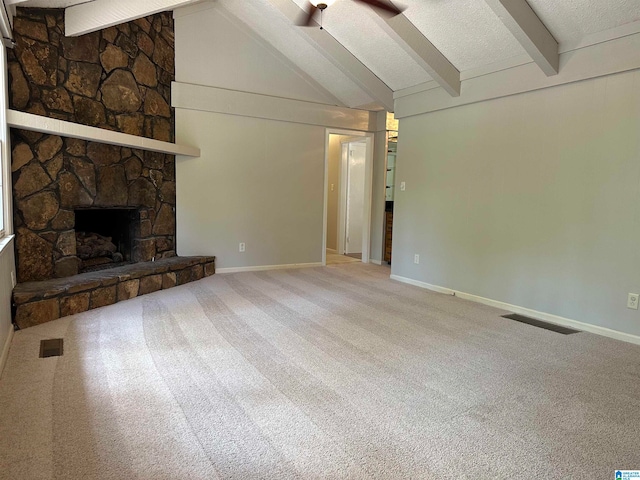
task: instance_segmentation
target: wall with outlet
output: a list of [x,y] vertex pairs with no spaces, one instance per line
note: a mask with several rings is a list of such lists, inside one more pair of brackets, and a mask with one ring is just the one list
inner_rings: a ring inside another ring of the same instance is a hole
[[320,127],[206,112],[181,110],[177,109],[177,137],[201,147],[202,158],[178,158],[176,164],[177,192],[177,243],[179,255],[217,255],[217,269],[256,266],[322,262],[324,183],[324,128]]
[[[176,12],[175,24],[176,46],[176,82],[173,86],[172,101],[176,109],[176,138],[179,143],[197,145],[202,153],[200,158],[176,158],[177,251],[179,255],[215,255],[217,270],[280,265],[321,263],[322,259],[324,215],[325,127],[370,131],[370,112],[337,107],[338,101],[323,91],[315,81],[292,65],[273,48],[266,45],[245,25],[235,20],[217,5],[202,5]],[[339,194],[338,182],[333,178],[334,194]],[[209,62],[200,62],[205,51]]]
[[625,73],[401,119],[396,180],[406,182],[406,190],[396,192],[395,205],[392,274],[405,278],[640,336],[640,311],[627,307],[629,293],[640,292],[640,96],[640,70]]

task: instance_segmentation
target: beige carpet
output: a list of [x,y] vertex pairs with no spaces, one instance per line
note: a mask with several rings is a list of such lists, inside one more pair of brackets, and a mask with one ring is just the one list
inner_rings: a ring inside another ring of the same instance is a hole
[[[389,269],[358,263],[325,268],[222,275],[17,332],[0,385],[0,478],[5,479],[458,479],[610,479],[617,468],[640,468],[640,347],[585,333],[565,336],[501,318],[502,311],[389,281]],[[37,359],[40,339],[59,336],[65,339],[64,357]]]

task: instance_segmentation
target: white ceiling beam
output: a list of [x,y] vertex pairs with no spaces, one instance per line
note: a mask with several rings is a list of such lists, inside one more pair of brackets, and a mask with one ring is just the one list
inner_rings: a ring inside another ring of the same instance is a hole
[[[394,107],[393,91],[358,59],[325,30],[320,30],[319,25],[314,22],[312,27],[301,27],[312,45],[316,47],[326,58],[339,68],[364,91],[388,111],[393,111]],[[292,0],[269,0],[275,7],[294,24],[306,13]]]
[[167,11],[183,6],[196,3],[201,0],[96,0],[89,2],[65,8],[65,36],[78,36],[130,21],[160,12]]
[[539,67],[533,62],[464,80],[465,93],[456,99],[446,95],[440,88],[432,89],[397,98],[395,116],[400,119],[412,116],[484,101],[516,95],[566,84],[604,77],[624,72],[640,71],[640,33],[560,54],[560,63],[561,67],[558,75],[548,77],[541,74]]
[[485,0],[489,6],[547,76],[559,74],[559,47],[558,43],[540,19],[525,0]]
[[380,24],[388,34],[444,89],[452,96],[456,97],[460,95],[461,87],[460,72],[420,31],[407,17],[402,14],[391,17],[374,9],[382,21]]

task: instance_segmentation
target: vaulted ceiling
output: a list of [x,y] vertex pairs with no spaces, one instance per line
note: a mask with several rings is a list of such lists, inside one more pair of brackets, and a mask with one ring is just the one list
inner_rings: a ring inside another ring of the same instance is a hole
[[[389,108],[393,101],[393,93],[434,82],[443,87],[452,95],[456,95],[462,79],[535,61],[546,75],[553,75],[557,70],[557,55],[592,44],[640,32],[640,0],[401,0],[393,3],[406,8],[401,19],[388,22],[366,5],[350,0],[337,0],[322,15],[323,32],[317,27],[299,27],[294,22],[308,5],[307,0],[206,0],[199,2],[184,0],[138,0],[128,4],[149,5],[149,9],[160,4],[179,6],[191,3],[211,3],[248,27],[263,41],[281,53],[298,69],[332,94],[338,104],[369,109]],[[25,7],[70,7],[67,11],[87,7],[84,0],[4,0]],[[89,3],[95,10],[113,8],[114,4],[127,4],[119,0],[95,0]]]

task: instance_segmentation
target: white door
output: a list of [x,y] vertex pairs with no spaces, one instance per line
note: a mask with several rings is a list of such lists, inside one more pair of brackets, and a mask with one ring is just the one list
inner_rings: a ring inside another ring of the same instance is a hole
[[345,253],[349,254],[354,253],[362,253],[364,213],[365,179],[366,143],[363,141],[349,143],[349,151],[347,167],[346,223],[345,234]]

